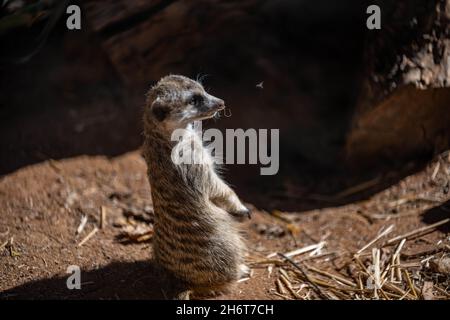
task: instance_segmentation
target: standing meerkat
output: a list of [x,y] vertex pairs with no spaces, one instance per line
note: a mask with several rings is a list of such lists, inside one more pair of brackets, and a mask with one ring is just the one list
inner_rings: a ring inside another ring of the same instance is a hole
[[[246,217],[250,218],[250,212],[241,202],[236,194],[216,173],[211,155],[203,145],[201,138],[194,128],[194,122],[210,118],[225,108],[224,101],[208,94],[200,83],[180,75],[170,75],[163,78],[148,92],[144,115],[144,128],[145,140],[143,148],[143,154],[147,164],[155,215],[153,249],[155,262],[181,282],[185,289],[183,297],[189,297],[190,292],[201,294],[226,290],[233,283],[249,271],[244,264],[245,245],[239,233],[236,221]],[[202,160],[191,163],[181,163],[174,161],[172,155],[182,153],[186,147]],[[182,129],[182,138],[172,142],[172,135],[176,129]]]

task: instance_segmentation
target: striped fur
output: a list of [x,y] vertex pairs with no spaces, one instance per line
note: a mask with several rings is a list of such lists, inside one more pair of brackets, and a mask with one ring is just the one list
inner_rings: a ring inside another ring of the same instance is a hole
[[[191,128],[194,121],[212,117],[215,110],[223,108],[223,101],[207,94],[199,83],[181,76],[167,76],[162,79],[149,91],[144,114],[144,128],[145,138],[143,153],[147,163],[155,214],[155,232],[153,245],[154,257],[157,263],[187,286],[192,291],[223,290],[241,276],[245,246],[238,230],[236,218],[249,215],[249,211],[240,201],[236,194],[215,172],[214,165],[197,132]],[[190,137],[196,151],[201,153],[206,160],[199,164],[176,164],[171,160],[172,149],[182,148],[188,139],[184,139],[180,142],[174,142],[170,139],[173,129],[186,128],[186,138]],[[198,98],[192,99],[194,93]]]

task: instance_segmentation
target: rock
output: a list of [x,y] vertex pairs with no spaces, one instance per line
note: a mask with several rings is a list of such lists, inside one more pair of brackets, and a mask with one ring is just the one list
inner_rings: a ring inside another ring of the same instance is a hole
[[382,8],[383,18],[382,28],[377,32],[369,32],[365,56],[365,70],[351,129],[347,136],[346,155],[349,162],[355,166],[366,163],[375,164],[380,161],[388,161],[396,163],[422,155],[441,152],[450,146],[450,131],[448,127],[450,116],[448,109],[450,102],[450,73],[448,67],[450,60],[450,22],[447,14],[450,10],[450,1],[430,0],[425,2],[421,0],[399,1],[377,0],[376,3]]

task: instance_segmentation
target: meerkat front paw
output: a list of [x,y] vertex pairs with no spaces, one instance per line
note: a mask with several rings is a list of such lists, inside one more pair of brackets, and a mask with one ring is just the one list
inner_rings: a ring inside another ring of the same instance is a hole
[[241,264],[240,266],[239,264],[239,279],[247,278],[250,277],[251,273],[251,269],[246,265],[245,264]]
[[239,221],[243,221],[246,219],[251,219],[251,210],[250,210],[246,207],[243,204],[242,206],[237,209],[238,210],[233,210],[229,212],[231,215]]

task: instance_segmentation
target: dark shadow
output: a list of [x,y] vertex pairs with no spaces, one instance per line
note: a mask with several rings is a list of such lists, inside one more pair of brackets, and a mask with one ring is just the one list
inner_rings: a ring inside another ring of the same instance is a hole
[[114,156],[137,148],[141,145],[140,113],[143,101],[134,103],[108,59],[93,35],[84,30],[67,35],[62,26],[58,26],[44,47],[29,61],[23,64],[0,65],[0,148],[2,152],[0,158],[0,175],[8,173],[27,165],[50,159],[59,159],[82,155],[99,155]]
[[[357,173],[342,167],[342,151],[355,106],[363,67],[364,42],[366,38],[364,0],[357,4],[338,4],[325,0],[314,1],[285,1],[266,3],[256,15],[257,19],[247,26],[238,21],[218,35],[206,36],[201,44],[180,62],[182,70],[192,70],[190,76],[206,75],[205,86],[211,93],[223,98],[234,116],[205,124],[222,129],[229,128],[280,129],[280,172],[275,176],[260,176],[259,166],[226,165],[225,176],[245,201],[267,210],[274,209],[299,211],[337,205],[364,198],[386,187],[420,168],[426,159],[421,159],[411,166],[396,167],[389,163],[383,163],[384,167]],[[177,67],[171,66],[158,68],[162,74],[146,74],[140,85],[126,83],[139,75],[134,75],[135,69],[126,67],[130,61],[114,62],[109,47],[103,45],[107,35],[91,31],[87,22],[81,31],[68,33],[63,20],[55,29],[45,47],[27,63],[2,66],[0,76],[0,175],[7,174],[22,167],[50,159],[60,159],[83,155],[103,155],[111,157],[139,148],[142,143],[141,114],[147,88],[161,76],[178,71]],[[370,187],[344,197],[336,195],[349,188],[378,178]],[[21,33],[14,33],[11,39],[1,39],[6,52],[13,49]],[[137,54],[136,58],[156,65],[158,60]],[[248,32],[232,31],[245,27]],[[263,80],[265,89],[257,87]]]
[[[295,150],[312,162],[332,164],[337,152],[342,146],[358,90],[361,67],[365,29],[356,27],[364,21],[363,5],[337,5],[324,0],[313,3],[306,1],[285,1],[263,5],[255,12],[250,12],[251,24],[243,17],[217,35],[198,34],[204,40],[179,63],[183,66],[163,65],[159,68],[161,74],[138,75],[138,70],[126,66],[133,65],[132,61],[114,61],[115,52],[105,42],[109,36],[90,30],[88,15],[81,31],[68,32],[63,20],[55,27],[45,47],[26,63],[1,65],[0,78],[0,175],[9,173],[24,166],[45,160],[66,158],[78,155],[99,155],[114,156],[137,148],[142,144],[141,115],[147,88],[163,75],[179,72],[194,78],[206,74],[205,87],[224,99],[233,112],[233,117],[219,120],[218,128],[280,128],[282,148]],[[27,39],[27,31],[19,30],[8,37],[2,36],[2,51],[12,54],[16,53],[18,39]],[[159,60],[146,56],[132,47],[139,45],[131,43],[127,50],[136,51],[135,58],[156,66]],[[262,80],[265,84],[263,90],[256,87]],[[236,28],[245,28],[248,32],[235,32]],[[168,55],[173,48],[169,45],[166,50]],[[127,31],[136,25],[130,22]]]
[[[438,206],[428,210],[422,215],[422,221],[428,224],[431,224],[436,223],[445,219],[450,218],[450,200]],[[448,222],[438,227],[437,229],[444,233],[450,233],[450,222]]]
[[71,299],[150,299],[158,300],[167,299],[172,299],[174,290],[171,286],[171,282],[163,274],[151,261],[140,261],[136,262],[115,262],[95,270],[87,271],[81,270],[81,290],[74,289],[68,290],[66,283],[67,279],[70,275],[32,281],[16,287],[0,292],[0,300],[5,299],[56,299],[60,300]]

